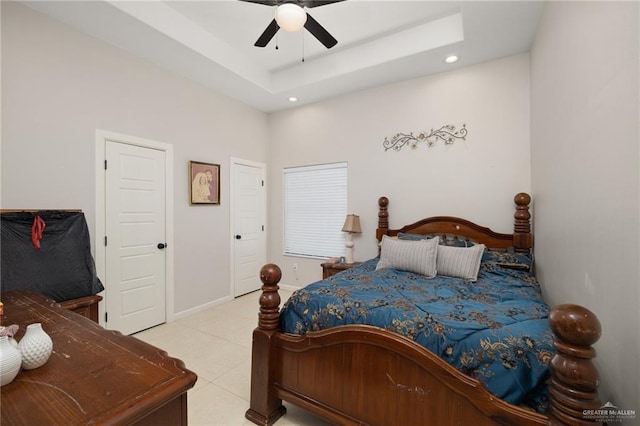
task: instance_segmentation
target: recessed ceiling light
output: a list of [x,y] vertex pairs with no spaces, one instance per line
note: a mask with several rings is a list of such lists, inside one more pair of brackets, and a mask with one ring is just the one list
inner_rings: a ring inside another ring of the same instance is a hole
[[296,97],[290,97],[287,99],[291,102],[297,102],[298,100],[298,98]]
[[459,58],[455,55],[451,55],[447,57],[446,56],[445,61],[444,59],[445,63],[451,64],[457,62]]

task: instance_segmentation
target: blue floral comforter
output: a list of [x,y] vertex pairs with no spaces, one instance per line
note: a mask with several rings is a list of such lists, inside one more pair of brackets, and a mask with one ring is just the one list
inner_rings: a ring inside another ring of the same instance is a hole
[[490,262],[482,263],[477,282],[442,276],[426,280],[422,275],[393,269],[374,270],[378,259],[372,259],[362,264],[296,291],[283,306],[281,318],[283,330],[288,333],[299,334],[347,324],[365,324],[377,326],[406,336],[427,348],[464,373],[481,381],[488,390],[500,398],[515,404],[526,404],[539,411],[545,411],[545,381],[548,375],[547,362],[555,352],[552,345],[553,339],[548,323],[549,306],[542,300],[540,288],[533,275],[525,271],[509,269]]

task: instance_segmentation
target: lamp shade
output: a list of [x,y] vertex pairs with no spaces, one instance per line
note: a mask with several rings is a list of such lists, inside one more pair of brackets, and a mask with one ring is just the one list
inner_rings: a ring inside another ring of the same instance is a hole
[[275,19],[279,27],[285,31],[294,32],[302,29],[305,24],[307,19],[307,15],[304,9],[298,5],[293,3],[286,3],[277,7],[275,15]]
[[349,214],[346,217],[346,219],[342,229],[343,232],[356,233],[361,233],[362,231],[360,226],[359,215]]

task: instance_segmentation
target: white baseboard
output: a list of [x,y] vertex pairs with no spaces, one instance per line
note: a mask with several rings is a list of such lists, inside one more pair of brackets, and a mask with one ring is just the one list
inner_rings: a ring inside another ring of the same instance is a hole
[[[176,312],[173,317],[174,321],[191,315],[205,310],[228,302],[234,300],[233,296],[227,296],[195,307],[180,312]],[[301,288],[301,287],[292,285],[284,284],[279,284],[279,287],[284,290],[292,292]]]
[[220,299],[215,300],[180,312],[176,312],[173,319],[177,320],[188,316],[202,311],[222,304],[233,300],[233,297],[227,296]]

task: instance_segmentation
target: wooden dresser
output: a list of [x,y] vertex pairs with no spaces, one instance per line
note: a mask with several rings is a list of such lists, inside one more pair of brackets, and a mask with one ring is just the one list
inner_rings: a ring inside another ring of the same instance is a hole
[[197,375],[186,369],[182,361],[170,357],[162,350],[132,337],[104,329],[87,318],[62,308],[54,302],[38,294],[24,291],[8,291],[1,294],[5,313],[1,325],[19,324],[20,328],[17,339],[21,339],[28,324],[40,322],[53,341],[53,352],[45,365],[33,370],[22,370],[13,382],[1,388],[0,411],[0,422],[3,426],[16,425],[77,425],[94,424],[187,425],[187,391],[195,385]]

